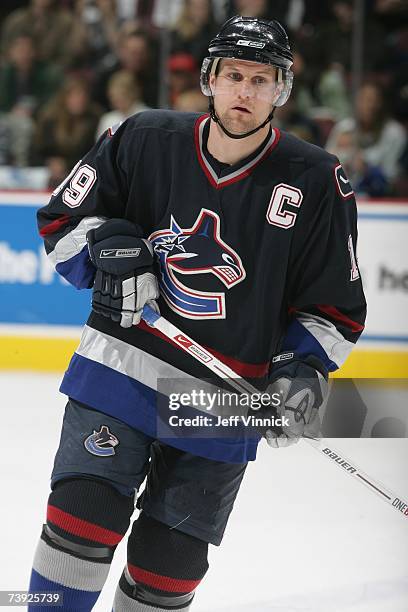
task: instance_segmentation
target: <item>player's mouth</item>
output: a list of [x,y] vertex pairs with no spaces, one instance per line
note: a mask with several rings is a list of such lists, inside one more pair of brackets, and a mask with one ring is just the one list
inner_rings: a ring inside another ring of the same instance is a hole
[[236,110],[243,113],[251,114],[251,110],[250,112],[249,109],[246,108],[241,106],[236,106],[232,108],[234,109],[232,110]]

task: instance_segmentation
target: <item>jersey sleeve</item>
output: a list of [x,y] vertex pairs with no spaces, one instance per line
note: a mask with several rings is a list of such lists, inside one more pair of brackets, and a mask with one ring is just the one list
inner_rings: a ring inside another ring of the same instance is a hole
[[87,231],[100,225],[109,218],[123,217],[128,195],[126,169],[124,154],[126,135],[126,124],[121,124],[117,129],[113,128],[105,132],[84,158],[77,163],[68,176],[52,193],[49,203],[37,212],[37,219],[40,234],[44,240],[46,253],[59,274],[79,289],[92,287],[95,269],[89,257],[86,241]]
[[341,166],[337,163],[326,163],[324,168],[320,168],[311,183],[306,201],[308,208],[296,229],[297,235],[292,254],[289,283],[289,322],[282,346],[282,351],[293,351],[301,358],[316,357],[326,372],[333,371],[341,366],[353,348],[364,328],[366,313],[366,304],[356,255],[357,243],[357,212],[354,194]]

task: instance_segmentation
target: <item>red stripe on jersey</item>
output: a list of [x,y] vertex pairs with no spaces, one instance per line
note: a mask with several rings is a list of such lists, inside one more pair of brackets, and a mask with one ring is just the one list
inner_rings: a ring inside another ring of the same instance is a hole
[[219,188],[227,186],[245,177],[250,175],[255,168],[269,156],[272,151],[277,145],[280,139],[280,130],[277,128],[273,128],[274,134],[275,134],[275,138],[273,142],[269,148],[265,152],[263,156],[255,163],[249,168],[237,176],[217,186]]
[[206,114],[197,119],[194,132],[194,137],[197,155],[199,162],[207,178],[213,187],[217,188],[217,184],[214,180],[207,168],[203,159],[201,152],[200,144],[199,139],[199,130],[201,123],[210,115]]
[[260,159],[249,165],[249,167],[241,172],[238,170],[234,170],[231,174],[238,172],[238,174],[230,179],[225,180],[229,175],[224,176],[217,181],[216,182],[209,171],[204,159],[204,154],[200,145],[200,126],[209,116],[208,114],[198,117],[195,126],[194,137],[197,155],[200,164],[211,185],[216,189],[220,189],[236,182],[250,175],[255,168],[267,157],[269,156],[272,151],[277,145],[280,139],[281,134],[279,128],[273,128],[274,138],[273,142],[264,153]]
[[360,332],[364,329],[364,325],[358,323],[352,320],[348,317],[342,313],[336,308],[334,306],[324,305],[316,305],[319,310],[333,318],[333,319],[342,323],[349,328],[354,332]]
[[39,232],[42,237],[55,233],[62,227],[67,224],[70,218],[68,215],[64,215],[49,224],[43,227]]
[[[266,362],[258,364],[246,363],[225,355],[205,345],[202,346],[214,356],[232,369],[238,374],[243,377],[252,378],[260,378],[267,375],[269,368],[269,362]],[[180,350],[180,346],[156,329],[149,326],[143,320],[139,323],[138,327],[144,331],[146,331],[160,338]]]
[[193,591],[199,584],[202,580],[194,580],[178,579],[153,573],[128,563],[128,572],[135,582],[140,582],[149,586],[163,591],[177,593],[187,593]]
[[222,354],[215,350],[204,345],[204,348],[207,350],[218,359],[235,371],[238,374],[243,377],[252,378],[259,378],[267,375],[269,370],[269,362],[265,362],[260,364],[245,363],[231,357]]
[[86,539],[110,546],[117,545],[121,540],[123,535],[97,525],[77,517],[49,504],[47,510],[47,520],[67,532]]

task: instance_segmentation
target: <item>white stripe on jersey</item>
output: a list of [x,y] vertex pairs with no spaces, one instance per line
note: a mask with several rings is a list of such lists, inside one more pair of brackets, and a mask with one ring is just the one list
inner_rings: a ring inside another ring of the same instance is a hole
[[327,354],[330,360],[334,362],[339,367],[342,365],[355,345],[351,342],[345,339],[341,333],[337,329],[333,323],[322,317],[306,313],[300,311],[296,314],[296,318],[319,343]]
[[86,243],[86,234],[90,229],[94,229],[100,226],[106,221],[106,217],[85,217],[73,230],[61,238],[56,244],[54,250],[50,252],[48,256],[53,265],[55,266],[59,263],[65,262],[81,252]]
[[[216,397],[218,388],[205,381],[199,380],[174,366],[138,348],[107,334],[85,325],[80,344],[76,350],[77,354],[110,368],[139,382],[155,391],[163,393],[167,396],[171,393],[182,394],[194,390],[209,394],[206,398],[210,396]],[[217,403],[211,407],[211,415],[231,416],[231,407],[228,401]],[[240,406],[238,402],[234,407],[234,414],[247,414],[247,406]],[[205,404],[206,399],[201,406],[199,402],[193,406],[198,410],[207,413],[208,408]]]

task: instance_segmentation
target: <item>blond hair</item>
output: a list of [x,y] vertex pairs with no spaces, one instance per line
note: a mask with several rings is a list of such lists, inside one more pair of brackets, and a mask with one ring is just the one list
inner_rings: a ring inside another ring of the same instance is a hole
[[107,85],[107,89],[109,93],[114,89],[118,89],[125,92],[129,98],[133,100],[137,100],[140,95],[140,88],[138,83],[134,76],[129,72],[125,70],[121,70],[114,73],[110,78]]

